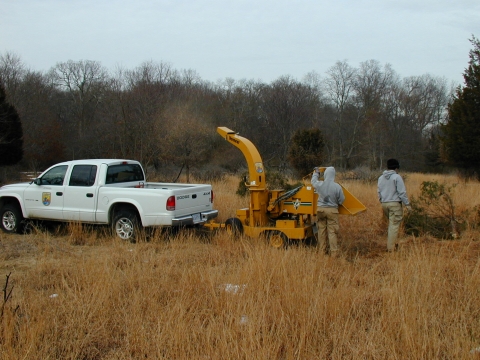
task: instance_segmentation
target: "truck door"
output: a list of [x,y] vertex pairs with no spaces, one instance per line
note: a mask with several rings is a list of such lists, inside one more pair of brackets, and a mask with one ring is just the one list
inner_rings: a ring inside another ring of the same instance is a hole
[[97,165],[75,165],[72,170],[68,183],[65,187],[64,193],[63,216],[65,220],[75,220],[85,222],[91,222],[95,221],[95,214],[97,191],[98,187],[96,185],[97,169]]
[[45,173],[39,178],[34,181],[24,192],[25,208],[27,212],[27,216],[31,218],[50,219],[61,220],[63,219],[64,187],[65,189],[64,182],[65,176],[68,166],[66,165],[60,165],[52,168]]

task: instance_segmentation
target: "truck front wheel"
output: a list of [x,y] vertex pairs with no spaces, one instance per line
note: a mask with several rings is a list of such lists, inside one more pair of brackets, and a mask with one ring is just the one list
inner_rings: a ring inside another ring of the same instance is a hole
[[21,233],[22,227],[23,216],[21,210],[16,205],[10,204],[6,204],[1,211],[1,226],[3,231],[7,233]]
[[127,210],[121,210],[114,215],[113,222],[113,229],[117,236],[124,240],[134,241],[139,229],[139,223],[138,216],[134,212]]

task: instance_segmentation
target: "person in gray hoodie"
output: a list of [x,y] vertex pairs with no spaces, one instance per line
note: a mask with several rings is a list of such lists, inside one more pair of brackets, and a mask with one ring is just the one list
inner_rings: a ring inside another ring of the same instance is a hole
[[396,171],[401,167],[397,159],[389,159],[387,162],[387,168],[378,179],[378,198],[381,203],[384,215],[388,220],[388,230],[387,251],[391,252],[398,249],[397,239],[400,225],[403,218],[403,210],[402,205],[406,206],[409,211],[411,208],[409,200],[407,196],[406,189],[403,179]]
[[312,176],[311,183],[318,195],[317,208],[317,218],[318,240],[319,247],[325,251],[326,249],[326,240],[328,239],[330,254],[335,255],[338,250],[337,235],[339,230],[339,226],[338,215],[339,217],[338,207],[344,202],[345,198],[343,191],[340,185],[335,182],[335,171],[334,167],[327,167],[323,173],[324,180],[319,180],[320,172],[316,167]]

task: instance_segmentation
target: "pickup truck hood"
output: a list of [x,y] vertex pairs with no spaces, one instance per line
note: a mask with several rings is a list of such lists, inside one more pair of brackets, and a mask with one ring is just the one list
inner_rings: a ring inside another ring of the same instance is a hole
[[23,182],[25,183],[20,183],[5,185],[0,188],[1,191],[7,191],[18,190],[22,190],[30,186],[31,183],[27,182]]

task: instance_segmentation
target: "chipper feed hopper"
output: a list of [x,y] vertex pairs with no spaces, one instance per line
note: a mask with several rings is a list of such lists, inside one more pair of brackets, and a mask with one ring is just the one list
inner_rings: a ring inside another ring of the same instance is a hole
[[[226,231],[236,236],[243,234],[253,238],[264,237],[272,247],[284,247],[291,241],[313,240],[316,232],[315,221],[318,196],[309,182],[304,180],[304,185],[288,191],[267,189],[265,171],[261,157],[257,149],[252,142],[225,127],[218,127],[217,131],[223,138],[234,146],[241,150],[246,159],[248,167],[248,177],[245,184],[249,190],[250,196],[249,207],[236,210],[236,217],[227,219],[224,225],[212,223],[205,225],[212,227],[225,227]],[[339,210],[340,214],[354,215],[365,210],[365,206],[359,201],[346,189],[342,187],[346,199],[343,205]]]

